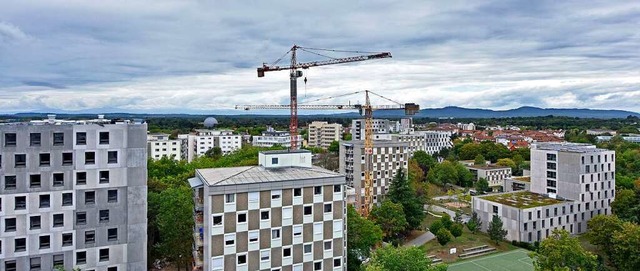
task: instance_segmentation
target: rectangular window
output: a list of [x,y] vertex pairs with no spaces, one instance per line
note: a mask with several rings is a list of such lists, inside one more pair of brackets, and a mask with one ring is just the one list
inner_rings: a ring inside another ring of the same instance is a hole
[[235,233],[231,233],[233,234],[226,234],[224,237],[225,242],[225,246],[231,246],[235,245]]
[[4,146],[7,147],[9,147],[16,146],[17,142],[17,137],[15,133],[5,133],[5,142]]
[[63,227],[64,225],[64,215],[62,214],[54,214],[53,217],[53,227]]
[[73,153],[69,152],[65,153],[62,153],[62,165],[65,166],[73,165]]
[[15,232],[16,230],[16,218],[6,218],[5,221],[5,232]]
[[272,164],[275,164],[273,165],[278,164],[279,160],[278,162],[278,158],[274,158],[276,157],[272,158]]
[[110,218],[109,215],[110,215],[109,210],[100,210],[99,213],[99,222],[103,223],[108,222]]
[[110,176],[109,171],[100,171],[99,174],[99,183],[102,184],[108,184],[109,182],[109,178]]
[[498,213],[498,207],[497,206],[493,206],[493,213],[496,214]]
[[39,133],[30,133],[30,146],[41,146],[41,134]]
[[26,251],[26,238],[16,238],[15,241],[14,251],[17,252],[22,252]]
[[87,173],[85,172],[76,172],[76,184],[79,185],[85,185],[87,181]]
[[272,229],[272,239],[279,239],[281,236],[281,230],[279,229]]
[[225,194],[225,203],[234,203],[235,201],[235,194]]
[[90,164],[95,164],[95,152],[85,152],[85,164],[89,165]]
[[243,265],[247,264],[247,255],[245,254],[241,254],[243,255],[238,255],[237,258],[237,265]]
[[247,221],[247,214],[245,213],[238,213],[237,216],[237,223],[246,223]]
[[81,251],[83,252],[76,252],[76,263],[77,265],[81,265],[86,264],[87,260],[86,262],[87,256],[86,251]]
[[87,205],[91,204],[95,204],[96,200],[95,199],[95,191],[85,191],[85,204]]
[[324,204],[324,211],[325,213],[329,213],[332,212],[332,204],[330,203],[326,204]]
[[53,133],[53,145],[56,146],[64,145],[64,133]]
[[87,141],[87,136],[86,132],[77,132],[76,135],[76,145],[86,145]]
[[299,197],[302,196],[302,189],[300,188],[294,188],[293,192],[293,196],[295,197]]
[[118,237],[118,229],[116,228],[111,228],[107,230],[107,233],[108,241],[117,241]]
[[100,132],[99,135],[99,144],[109,144],[109,132]]
[[39,208],[50,208],[50,195],[39,195]]
[[270,211],[266,210],[267,211],[261,211],[261,220],[267,220],[269,219],[269,215]]
[[62,235],[62,246],[72,246],[73,244],[73,234],[71,233],[65,233],[63,234]]
[[76,225],[86,225],[86,212],[79,212],[77,213],[76,214]]
[[272,191],[271,192],[271,196],[272,200],[280,199],[281,197],[281,190],[274,190]]
[[314,189],[314,195],[321,195],[322,193],[322,186],[315,186]]
[[108,202],[110,203],[114,203],[118,201],[118,191],[116,190],[108,190]]
[[95,243],[95,232],[94,230],[90,230],[85,232],[85,243],[87,244],[91,244]]
[[39,216],[31,216],[30,219],[30,229],[32,230],[41,229],[41,217]]
[[259,231],[255,230],[257,231],[252,231],[248,232],[248,238],[250,243],[253,243],[258,242],[259,238]]
[[342,192],[341,191],[341,185],[334,185],[334,193]]
[[221,215],[214,215],[213,218],[213,226],[219,226],[223,224],[223,216]]
[[26,154],[15,154],[15,166],[16,168],[21,167],[26,167]]
[[292,253],[291,252],[291,247],[283,247],[282,254],[283,257],[291,257]]
[[308,254],[312,253],[312,244],[304,244],[303,247],[303,252],[304,254]]
[[62,254],[56,254],[58,255],[53,255],[53,266],[64,266],[64,255]]
[[324,250],[331,250],[332,248],[332,241],[325,241],[324,244]]
[[109,261],[109,249],[107,248],[103,249],[100,249],[99,252],[99,261]]
[[63,193],[62,196],[62,206],[72,206],[73,204],[73,197],[72,193]]
[[556,154],[554,154],[548,153],[547,156],[547,160],[552,161],[556,161]]
[[110,164],[114,164],[118,162],[118,155],[117,151],[108,151],[108,163]]
[[261,261],[269,261],[270,259],[270,251],[269,249],[267,250],[262,250],[260,254],[261,256]]
[[341,265],[341,259],[339,258],[335,258],[333,261],[334,268],[335,267],[340,267]]
[[53,186],[55,187],[64,186],[64,173],[53,173],[52,177],[53,181]]
[[296,236],[301,236],[302,234],[302,229],[303,231],[302,225],[293,225],[293,234],[294,238]]
[[16,189],[16,184],[17,186],[16,180],[16,176],[5,176],[4,179],[5,182],[4,185],[5,190],[12,190]]
[[50,166],[50,161],[51,161],[50,157],[50,153],[40,153],[39,156],[39,165],[42,166]]
[[27,205],[26,196],[19,196],[15,197],[15,210],[25,210]]
[[322,270],[322,262],[320,261],[318,262],[314,262],[314,270]]
[[41,258],[39,257],[33,257],[35,258],[30,258],[30,270],[40,270],[41,266]]
[[32,174],[34,175],[30,175],[30,187],[32,188],[37,187],[41,187],[41,176],[38,174]]

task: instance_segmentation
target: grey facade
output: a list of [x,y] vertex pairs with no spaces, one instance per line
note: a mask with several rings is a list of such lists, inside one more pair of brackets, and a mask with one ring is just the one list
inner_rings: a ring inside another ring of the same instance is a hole
[[194,249],[195,266],[200,270],[274,270],[291,271],[314,270],[346,270],[346,190],[344,176],[321,168],[311,166],[311,154],[305,150],[292,152],[265,152],[260,154],[260,166],[227,168],[197,169],[196,176],[189,181],[194,189],[196,227],[194,231],[195,244]]
[[491,188],[495,191],[503,190],[504,181],[512,176],[512,170],[510,167],[506,167],[494,165],[467,165],[466,168],[473,174],[476,181],[480,180],[480,178],[484,178],[488,183]]
[[[376,203],[381,201],[383,197],[388,191],[390,185],[394,177],[398,170],[404,170],[408,167],[409,153],[407,142],[387,141],[374,141],[373,154],[373,202]],[[339,172],[345,176],[348,185],[354,188],[355,192],[356,201],[363,202],[364,196],[364,166],[365,160],[364,141],[340,141],[339,158]],[[357,209],[362,206],[356,206]]]
[[112,123],[103,119],[91,121],[59,121],[50,117],[49,121],[0,125],[0,148],[1,152],[0,185],[0,270],[51,270],[57,264],[68,270],[77,267],[86,270],[146,270],[146,242],[147,238],[146,203],[146,156],[146,125],[127,122]]

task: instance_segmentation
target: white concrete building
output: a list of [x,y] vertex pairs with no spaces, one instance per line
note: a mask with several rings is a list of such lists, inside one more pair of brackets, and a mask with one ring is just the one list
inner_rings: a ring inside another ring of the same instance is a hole
[[324,149],[328,148],[333,141],[338,141],[341,139],[342,125],[335,123],[330,124],[326,122],[315,121],[308,125],[308,141],[307,143],[309,147],[319,147]]
[[[351,132],[352,136],[352,140],[364,140],[365,134],[365,119],[354,119],[352,121]],[[372,119],[372,129],[374,134],[387,134],[391,132],[391,122],[386,119]]]
[[473,123],[464,124],[462,123],[457,123],[457,127],[462,130],[476,130],[476,125]]
[[186,138],[186,145],[187,149],[186,153],[187,161],[191,162],[196,157],[204,155],[208,150],[218,146],[224,155],[228,154],[236,150],[239,150],[242,146],[242,136],[233,134],[233,131],[229,130],[196,130],[195,134],[190,134],[186,136],[182,136],[182,138]]
[[168,134],[151,134],[147,136],[147,147],[148,157],[157,160],[161,159],[163,157],[167,157],[172,158],[176,160],[182,160],[182,140],[178,139],[170,139]]
[[474,175],[475,181],[479,181],[481,177],[488,181],[489,186],[495,191],[499,191],[503,189],[505,179],[512,178],[512,169],[509,167],[493,165],[466,165],[467,169]]
[[435,130],[431,131],[418,131],[415,133],[421,134],[425,136],[425,142],[424,151],[429,154],[432,155],[439,152],[443,149],[448,148],[452,148],[453,144],[451,140],[452,132],[450,131],[438,131]]
[[[253,136],[252,145],[258,147],[272,147],[276,145],[286,147],[290,147],[291,143],[291,137],[289,131],[277,131],[270,127],[266,130],[268,131],[263,132],[261,136]],[[297,142],[302,142],[302,136],[297,134]],[[298,148],[299,146],[302,144],[298,144]]]

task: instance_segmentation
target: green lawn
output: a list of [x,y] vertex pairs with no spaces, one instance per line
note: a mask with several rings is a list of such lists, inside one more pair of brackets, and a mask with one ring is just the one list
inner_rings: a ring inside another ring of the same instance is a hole
[[473,258],[466,260],[450,264],[448,267],[448,271],[525,271],[533,271],[534,269],[531,258],[528,255],[528,250],[518,249],[513,251],[491,254],[486,256]]

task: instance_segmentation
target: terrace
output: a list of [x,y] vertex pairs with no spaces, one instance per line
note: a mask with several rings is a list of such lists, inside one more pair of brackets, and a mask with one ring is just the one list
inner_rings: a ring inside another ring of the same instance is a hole
[[519,176],[517,177],[512,177],[513,180],[517,181],[526,182],[530,182],[530,176]]
[[517,192],[498,194],[480,197],[482,199],[521,209],[531,208],[544,206],[556,204],[564,202],[563,200],[551,198],[541,194],[538,194],[526,191],[521,192]]

